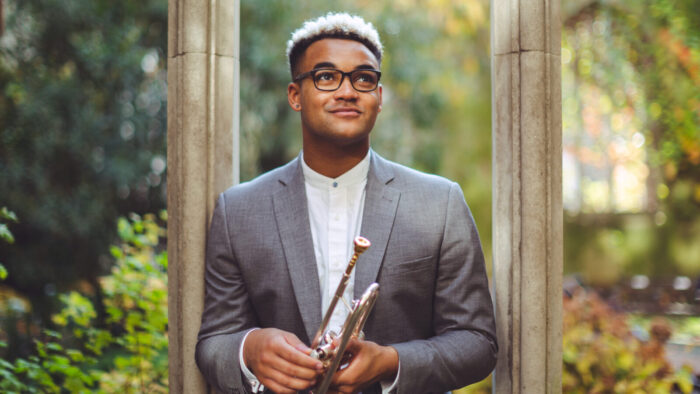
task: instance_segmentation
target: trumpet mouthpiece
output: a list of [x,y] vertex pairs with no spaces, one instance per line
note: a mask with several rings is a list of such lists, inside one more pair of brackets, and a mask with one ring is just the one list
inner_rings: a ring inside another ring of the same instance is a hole
[[357,236],[354,240],[354,250],[358,255],[362,253],[368,249],[370,247],[371,243],[369,240],[361,236]]

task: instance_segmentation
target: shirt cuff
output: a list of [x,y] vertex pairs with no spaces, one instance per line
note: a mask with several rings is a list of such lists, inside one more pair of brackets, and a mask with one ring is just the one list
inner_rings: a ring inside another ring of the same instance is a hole
[[400,360],[399,362],[396,377],[393,382],[389,381],[380,381],[380,383],[382,390],[382,394],[391,394],[395,393],[397,384],[399,380],[400,372]]
[[242,372],[244,376],[250,385],[252,393],[262,393],[265,388],[260,382],[254,374],[249,370],[245,364],[243,354],[244,344],[247,337],[251,332],[259,328],[253,328],[246,333],[242,339],[239,351],[239,364]]

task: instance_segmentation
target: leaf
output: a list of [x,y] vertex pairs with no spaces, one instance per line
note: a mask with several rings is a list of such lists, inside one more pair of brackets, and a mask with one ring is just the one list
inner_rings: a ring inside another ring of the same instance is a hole
[[0,239],[2,239],[8,243],[12,244],[15,240],[13,235],[12,234],[9,230],[6,224],[2,223],[0,223]]
[[0,280],[4,280],[7,278],[8,274],[8,273],[6,269],[2,263],[0,263]]
[[12,221],[13,222],[18,222],[18,219],[14,212],[11,211],[6,208],[8,207],[3,206],[0,210],[0,218]]

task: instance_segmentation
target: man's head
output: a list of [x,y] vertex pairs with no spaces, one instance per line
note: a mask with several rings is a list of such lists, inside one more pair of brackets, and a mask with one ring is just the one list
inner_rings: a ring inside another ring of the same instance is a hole
[[339,38],[352,40],[360,42],[372,52],[377,61],[381,65],[383,49],[378,33],[371,23],[365,22],[360,16],[353,16],[346,13],[327,13],[329,14],[305,22],[302,27],[293,32],[291,38],[287,43],[287,54],[292,80],[299,74],[298,63],[308,47],[316,41],[326,38]]
[[301,29],[294,33],[289,45],[290,64],[293,71],[293,81],[288,86],[288,101],[293,110],[300,112],[304,147],[305,153],[334,150],[345,152],[365,152],[369,145],[369,136],[382,105],[382,88],[379,82],[380,75],[381,45],[376,30],[360,18],[342,14],[331,14],[306,23]]

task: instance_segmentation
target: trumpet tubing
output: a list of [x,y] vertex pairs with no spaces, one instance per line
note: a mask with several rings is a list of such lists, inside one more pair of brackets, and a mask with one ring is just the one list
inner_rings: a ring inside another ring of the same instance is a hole
[[313,390],[313,394],[325,394],[329,387],[333,375],[340,365],[346,348],[351,338],[364,338],[362,330],[378,296],[379,288],[378,283],[372,283],[358,300],[353,301],[350,311],[339,334],[327,329],[330,319],[347,286],[350,276],[359,256],[368,249],[371,244],[366,238],[357,236],[354,241],[354,252],[325,314],[320,327],[313,339],[311,347],[312,351],[311,356],[322,361],[326,370],[319,383]]

